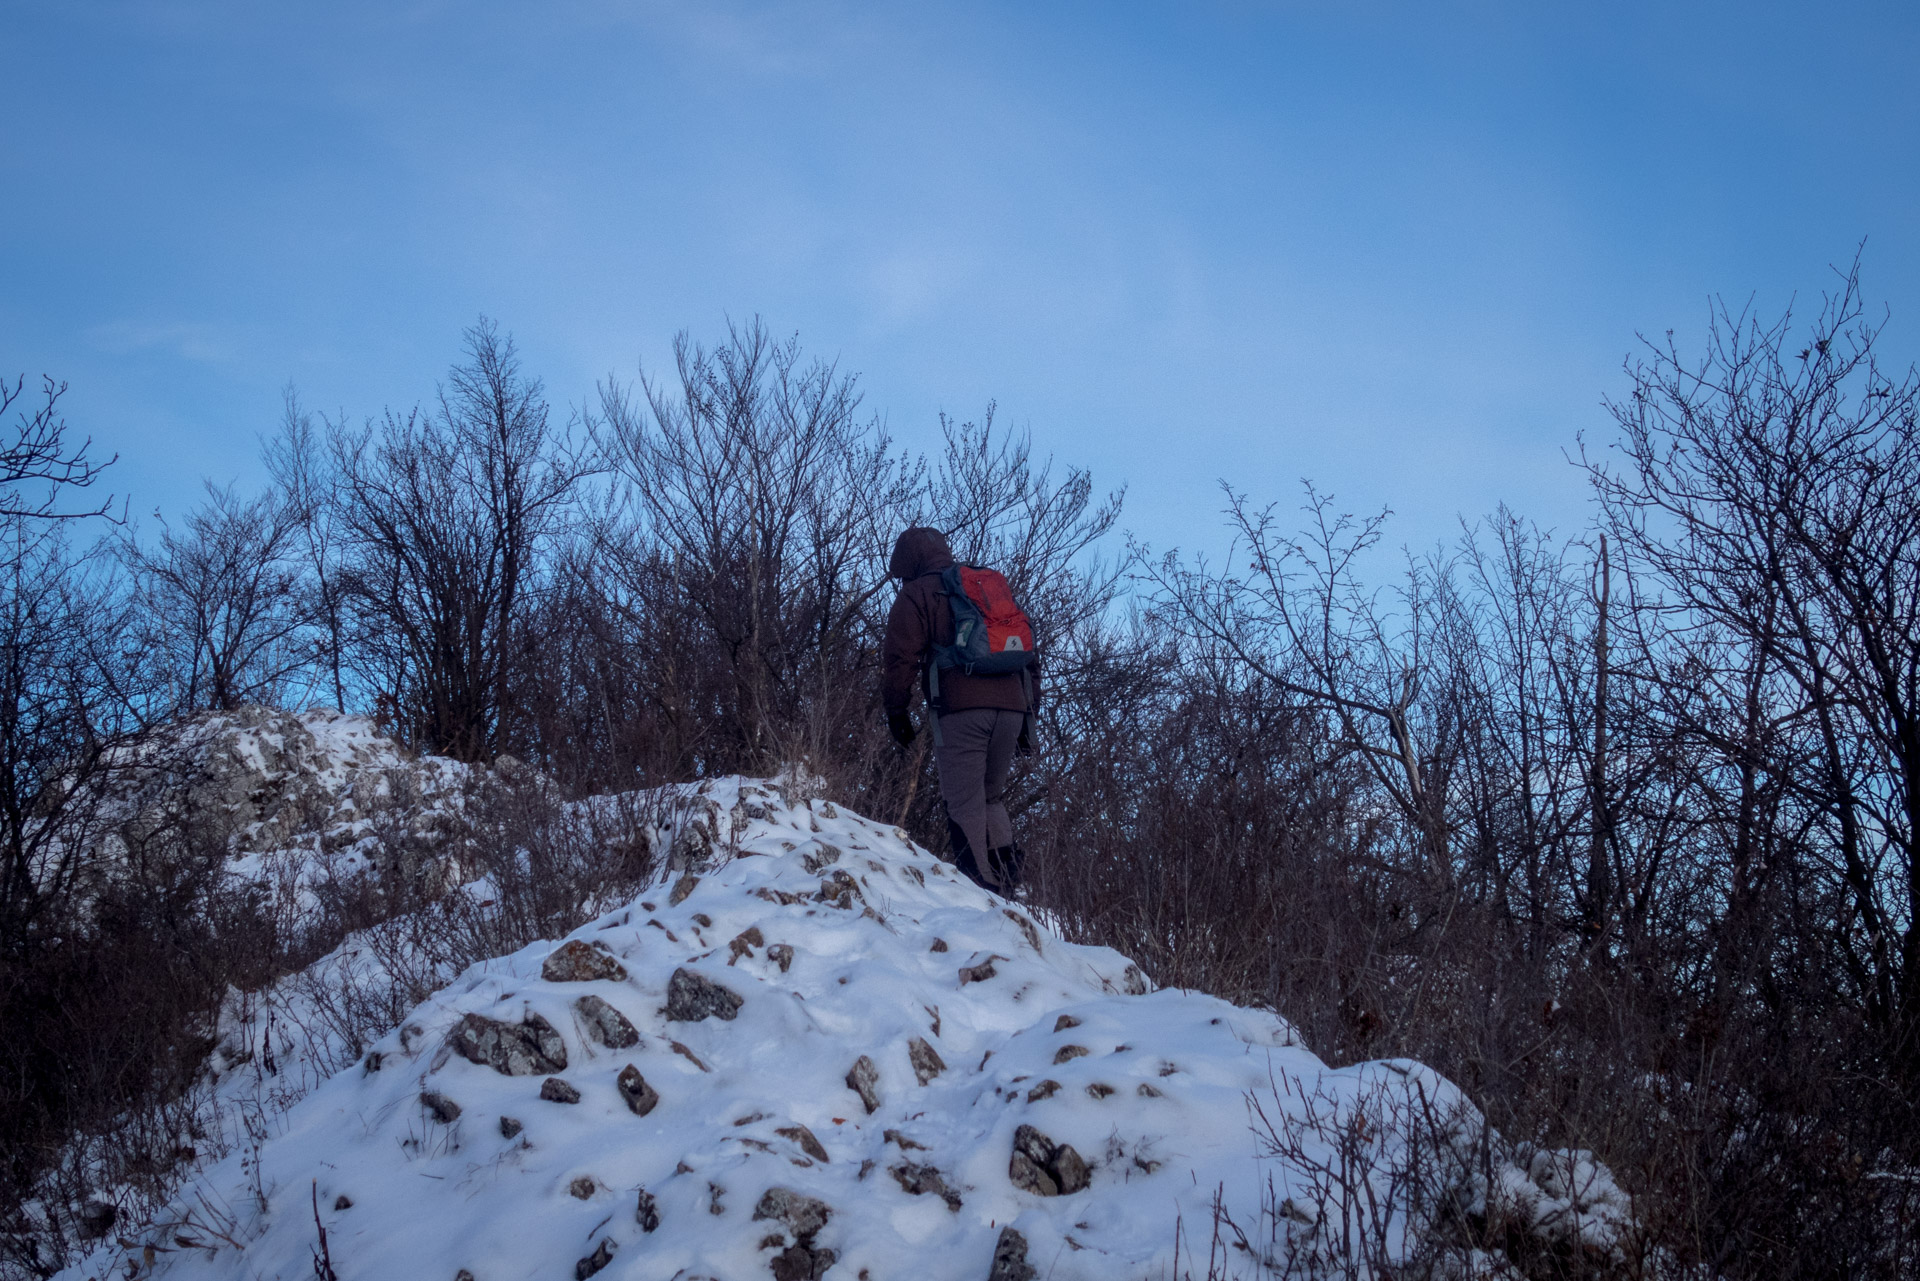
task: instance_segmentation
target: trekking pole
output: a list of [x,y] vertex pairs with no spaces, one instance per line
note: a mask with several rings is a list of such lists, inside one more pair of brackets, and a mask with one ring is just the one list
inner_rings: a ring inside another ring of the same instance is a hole
[[926,737],[917,735],[911,755],[911,775],[908,790],[895,825],[903,828],[916,795],[924,764]]

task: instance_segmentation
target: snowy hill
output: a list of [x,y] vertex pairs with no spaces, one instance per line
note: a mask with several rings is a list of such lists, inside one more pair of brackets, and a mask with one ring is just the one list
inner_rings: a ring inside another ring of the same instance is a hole
[[[1367,1275],[1371,1265],[1447,1252],[1476,1274],[1518,1276],[1528,1258],[1579,1256],[1600,1269],[1623,1260],[1626,1201],[1585,1155],[1508,1148],[1451,1085],[1414,1063],[1327,1068],[1279,1017],[1180,990],[1154,991],[1119,953],[1064,943],[1028,910],[993,899],[889,827],[749,779],[702,785],[665,881],[571,934],[468,969],[338,1072],[342,1046],[274,1014],[275,1001],[240,1002],[223,1022],[213,1070],[227,1098],[254,1097],[248,1135],[196,1176],[168,1221],[114,1232],[70,1277],[429,1279],[606,1278],[1137,1278],[1218,1275]],[[1509,1243],[1513,1258],[1468,1248],[1491,1235]],[[316,967],[323,976],[346,966],[351,944]]]

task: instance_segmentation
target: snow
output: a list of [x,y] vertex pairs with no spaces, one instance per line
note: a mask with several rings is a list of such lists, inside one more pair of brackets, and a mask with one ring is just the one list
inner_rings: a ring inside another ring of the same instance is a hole
[[[763,1277],[797,1245],[842,1278],[986,1277],[1003,1228],[1020,1232],[1037,1275],[1066,1281],[1202,1273],[1218,1213],[1248,1232],[1249,1246],[1227,1251],[1235,1276],[1328,1247],[1352,1207],[1326,1176],[1342,1170],[1386,1193],[1413,1153],[1408,1103],[1454,1128],[1445,1183],[1483,1214],[1497,1201],[1577,1247],[1611,1253],[1630,1219],[1625,1199],[1587,1153],[1505,1153],[1458,1090],[1417,1063],[1326,1066],[1279,1016],[1181,990],[1154,990],[1118,952],[1064,943],[1025,907],[995,899],[892,829],[764,781],[726,778],[686,796],[732,821],[709,857],[569,935],[617,958],[626,976],[581,982],[541,977],[558,939],[474,966],[410,1009],[373,1046],[356,1046],[324,1017],[325,993],[373,983],[374,950],[359,936],[270,992],[229,1002],[206,1088],[218,1157],[197,1173],[170,1220],[107,1244],[62,1277],[313,1278],[321,1237],[336,1276],[491,1280],[572,1276],[598,1253],[604,1278]],[[454,1053],[448,1033],[473,1014],[515,1025],[535,1015],[560,1033],[576,1104],[542,1099],[543,1076],[508,1076]],[[1086,1189],[1048,1197],[1014,1186],[1009,1165],[1020,1126],[1074,1149],[1090,1169]],[[736,1018],[668,1019],[668,990],[681,970],[739,996]],[[757,1213],[777,1187],[823,1202],[829,1215],[815,1235]],[[591,994],[638,1029],[637,1045],[598,1044],[576,1003]],[[1394,1254],[1412,1249],[1419,1207],[1387,1197],[1389,1221],[1375,1225]],[[637,1116],[616,1082],[631,1065],[659,1100]],[[335,760],[350,761],[359,730],[312,723]],[[877,1073],[871,1114],[848,1076],[864,1055]],[[1353,1117],[1376,1118],[1355,1164]]]

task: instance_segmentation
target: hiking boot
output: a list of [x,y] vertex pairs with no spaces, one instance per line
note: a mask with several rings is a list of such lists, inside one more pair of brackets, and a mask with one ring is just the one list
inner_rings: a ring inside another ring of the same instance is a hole
[[1018,843],[988,850],[988,871],[1000,882],[1002,895],[1011,896],[1012,891],[1023,884],[1025,854]]

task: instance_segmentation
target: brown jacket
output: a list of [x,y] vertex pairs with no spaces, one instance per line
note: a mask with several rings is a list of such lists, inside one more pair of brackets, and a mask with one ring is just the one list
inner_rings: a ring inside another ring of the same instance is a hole
[[[899,536],[889,562],[889,575],[904,581],[890,612],[883,646],[882,701],[888,713],[906,710],[917,678],[924,693],[934,644],[951,644],[955,628],[939,572],[955,564],[945,536],[932,528],[914,527]],[[940,713],[986,707],[1015,711],[1036,710],[1040,699],[1038,663],[1028,671],[1027,683],[1033,698],[1029,708],[1019,674],[971,675],[951,667],[940,672]]]

